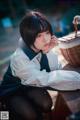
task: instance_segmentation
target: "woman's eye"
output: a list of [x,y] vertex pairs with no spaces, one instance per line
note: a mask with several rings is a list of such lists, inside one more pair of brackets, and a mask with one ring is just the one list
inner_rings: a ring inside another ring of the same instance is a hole
[[47,30],[46,34],[50,34],[49,30],[48,32]]
[[40,34],[36,37],[41,37],[41,34]]
[[38,35],[38,37],[41,37],[41,35]]

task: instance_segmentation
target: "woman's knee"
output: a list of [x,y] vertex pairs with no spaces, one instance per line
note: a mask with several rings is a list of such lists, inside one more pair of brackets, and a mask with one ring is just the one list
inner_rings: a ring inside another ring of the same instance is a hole
[[44,112],[47,112],[51,110],[52,104],[52,100],[50,96],[48,96],[47,99],[43,100],[44,101],[40,104],[42,104],[42,108]]
[[17,114],[19,117],[20,115],[21,120],[37,120],[37,111],[36,113],[35,109],[30,102],[24,99],[20,96],[15,96],[17,97],[13,97],[13,100],[12,98],[10,102],[10,106],[12,110],[13,112],[14,110],[15,114]]

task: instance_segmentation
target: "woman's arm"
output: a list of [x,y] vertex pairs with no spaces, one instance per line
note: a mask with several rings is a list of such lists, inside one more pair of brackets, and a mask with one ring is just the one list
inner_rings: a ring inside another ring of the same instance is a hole
[[27,85],[27,84],[31,85],[42,86],[49,86],[56,89],[61,90],[71,90],[80,89],[80,74],[76,72],[72,71],[57,70],[50,72],[46,72],[46,70],[44,70],[40,71],[40,69],[38,65],[34,62],[33,61],[29,61],[25,59],[17,58],[16,60],[16,56],[14,60],[12,58],[11,63],[11,68],[13,75],[19,77],[21,80],[22,84]]

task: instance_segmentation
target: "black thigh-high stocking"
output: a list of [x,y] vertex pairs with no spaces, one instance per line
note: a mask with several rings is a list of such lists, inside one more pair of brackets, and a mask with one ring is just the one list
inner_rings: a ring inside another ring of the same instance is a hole
[[12,96],[8,102],[7,102],[9,110],[11,111],[14,116],[16,116],[16,118],[14,119],[19,120],[17,119],[22,120],[38,120],[38,116],[37,112],[34,107],[28,99],[27,100],[22,96],[13,96],[13,98]]
[[[52,101],[50,96],[46,89],[41,88],[37,87],[26,86],[22,86],[22,88],[18,90],[18,91],[13,94],[15,95],[9,96],[9,97],[6,103],[9,109],[14,116],[16,116],[16,119],[14,120],[19,120],[17,119],[22,120],[42,120],[42,113],[46,113],[50,111],[52,106]],[[10,119],[13,120],[15,119]],[[18,119],[17,117],[18,115]]]
[[25,87],[23,91],[24,95],[27,97],[32,101],[34,105],[38,107],[40,111],[45,112],[49,112],[51,110],[52,104],[52,100],[49,94],[46,89],[38,87],[30,87],[32,88],[28,87],[30,88],[26,87],[28,88]]

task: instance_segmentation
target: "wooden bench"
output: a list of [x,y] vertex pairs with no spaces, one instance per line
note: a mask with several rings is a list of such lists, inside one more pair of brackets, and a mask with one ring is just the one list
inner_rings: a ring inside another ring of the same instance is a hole
[[[76,90],[76,91],[62,92],[58,92],[58,93],[54,107],[53,116],[53,120],[60,120],[58,119],[62,120],[66,120],[66,119],[70,114],[74,114],[80,111],[80,90]],[[76,71],[80,73],[80,66],[79,68],[75,68],[72,66],[68,64],[66,64],[63,69],[66,70],[71,70]]]

